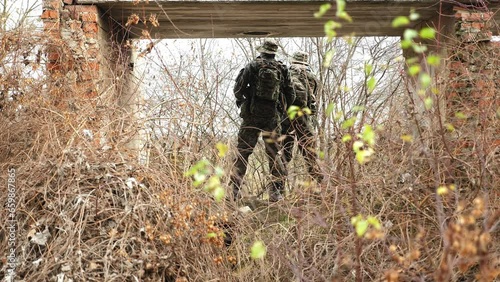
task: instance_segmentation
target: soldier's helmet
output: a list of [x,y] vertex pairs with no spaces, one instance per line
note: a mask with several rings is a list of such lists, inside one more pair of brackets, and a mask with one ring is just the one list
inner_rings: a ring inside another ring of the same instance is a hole
[[293,64],[300,64],[308,66],[309,65],[308,60],[309,60],[309,56],[308,53],[301,51],[299,51],[294,53],[290,61]]
[[272,40],[266,40],[262,45],[255,49],[261,53],[272,54],[277,54],[278,48],[278,46],[276,42]]

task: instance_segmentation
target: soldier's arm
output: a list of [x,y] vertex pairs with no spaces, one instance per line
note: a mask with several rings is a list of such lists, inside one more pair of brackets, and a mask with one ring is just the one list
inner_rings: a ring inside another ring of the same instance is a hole
[[283,65],[283,75],[284,79],[283,84],[283,93],[286,103],[285,108],[285,112],[290,105],[292,105],[295,100],[296,96],[291,80],[290,74],[287,67]]
[[313,90],[312,92],[312,96],[310,97],[308,97],[308,106],[311,110],[313,114],[316,114],[317,110],[317,102],[319,86],[319,83],[317,79],[312,73],[308,73],[309,78],[310,76],[310,80],[312,83]]
[[237,105],[240,106],[243,102],[245,100],[249,97],[250,93],[250,74],[251,70],[250,65],[249,63],[245,68],[241,69],[236,79],[235,84],[233,90],[236,100]]

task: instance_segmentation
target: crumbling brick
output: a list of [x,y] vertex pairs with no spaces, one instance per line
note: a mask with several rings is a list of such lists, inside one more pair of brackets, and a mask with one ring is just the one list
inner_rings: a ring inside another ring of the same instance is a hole
[[89,22],[83,22],[83,28],[82,28],[85,33],[93,33],[97,34],[99,28],[98,27],[97,23]]
[[45,20],[43,23],[44,27],[44,31],[53,31],[57,30],[58,31],[60,27],[60,22],[58,21],[51,21]]
[[42,12],[41,19],[59,19],[59,10],[45,10]]
[[98,16],[98,14],[93,12],[81,12],[80,15],[81,20],[85,22],[97,22]]
[[43,4],[42,7],[43,9],[54,10],[59,10],[62,8],[62,4],[63,4],[61,0],[43,0]]
[[[448,119],[458,127],[469,127],[461,132],[475,132],[480,129],[486,129],[496,118],[496,111],[500,106],[500,101],[497,97],[500,93],[500,79],[496,78],[500,73],[500,58],[496,54],[500,54],[500,42],[491,42],[492,36],[491,25],[488,21],[493,17],[491,12],[470,11],[462,8],[455,8],[456,30],[456,36],[460,43],[451,48],[450,61],[448,65],[449,71],[447,89],[447,105]],[[472,148],[476,136],[462,136],[460,144],[456,144],[456,150],[463,152]],[[469,116],[466,120],[457,119],[454,114],[459,111]],[[494,143],[500,143],[498,138]]]

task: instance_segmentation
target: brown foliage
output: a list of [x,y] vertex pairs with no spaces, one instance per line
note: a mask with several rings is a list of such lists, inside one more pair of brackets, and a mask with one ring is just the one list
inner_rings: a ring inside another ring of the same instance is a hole
[[[34,77],[24,70],[43,68],[43,61],[37,61],[37,51],[19,43],[29,37],[18,34],[7,34],[2,37],[2,97],[0,115],[0,182],[7,183],[7,169],[15,167],[17,213],[16,252],[19,263],[16,268],[18,277],[27,281],[45,281],[63,275],[76,281],[211,281],[353,281],[358,278],[368,281],[493,281],[498,278],[499,232],[498,147],[491,145],[491,127],[498,126],[498,119],[479,129],[454,124],[455,131],[442,131],[444,123],[437,107],[423,114],[429,122],[425,127],[412,109],[420,107],[412,96],[401,94],[388,107],[389,119],[383,122],[384,130],[377,131],[376,158],[364,165],[357,164],[351,147],[338,142],[322,163],[325,180],[322,184],[311,183],[302,175],[290,175],[290,192],[285,202],[269,205],[258,198],[251,198],[252,213],[242,215],[227,203],[215,203],[205,192],[193,188],[183,172],[198,159],[206,157],[229,171],[228,161],[217,159],[213,146],[217,138],[208,138],[204,132],[193,130],[181,137],[171,136],[166,148],[157,143],[151,144],[154,157],[148,167],[137,161],[127,144],[137,132],[127,116],[117,105],[116,95],[101,91],[92,103],[77,88],[69,87],[68,77],[50,77],[45,71]],[[357,237],[350,219],[358,214],[375,216],[382,224],[381,232],[370,227],[365,236]],[[257,238],[267,244],[267,257],[256,261],[249,258],[249,248]],[[9,229],[3,225],[0,234],[0,249],[7,249]],[[412,130],[419,132],[411,143],[399,138]],[[489,103],[481,112],[496,112],[495,108]],[[338,133],[356,136],[354,128]],[[19,60],[26,53],[35,63]],[[435,190],[442,185],[447,192],[438,195]],[[0,202],[6,203],[8,194],[1,193]],[[7,209],[1,209],[1,218],[8,218]],[[0,273],[5,278],[6,264]],[[198,111],[192,110],[194,120]],[[18,58],[13,63],[8,58]]]

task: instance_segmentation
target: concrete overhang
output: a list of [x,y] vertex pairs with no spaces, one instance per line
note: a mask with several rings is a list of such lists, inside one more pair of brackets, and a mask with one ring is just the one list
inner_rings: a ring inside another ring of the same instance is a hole
[[[208,0],[189,0],[185,1],[165,0],[77,0],[77,4],[95,4],[100,8],[104,16],[109,16],[116,22],[125,26],[130,16],[136,14],[141,20],[146,18],[146,25],[142,21],[135,25],[128,26],[131,38],[140,38],[143,30],[147,30],[153,38],[225,38],[248,37],[324,37],[324,23],[329,19],[335,19],[335,1],[283,0],[279,1],[225,0],[220,1]],[[500,22],[500,0],[480,1],[471,1],[455,0],[451,1],[423,0],[347,0],[346,10],[354,21],[349,23],[339,20],[343,25],[338,31],[338,35],[353,34],[360,36],[400,36],[403,30],[391,28],[391,21],[398,15],[408,15],[411,9],[415,9],[421,16],[415,25],[426,23],[437,23],[438,16],[448,17],[452,15],[452,3],[456,6],[461,5],[465,7],[477,2],[488,3],[488,10],[495,12],[495,21]],[[319,10],[320,5],[328,2],[332,3],[333,7],[323,18],[316,18],[312,15]],[[151,14],[157,17],[159,23],[159,27],[154,27],[149,20]]]

